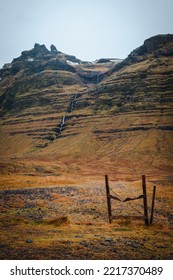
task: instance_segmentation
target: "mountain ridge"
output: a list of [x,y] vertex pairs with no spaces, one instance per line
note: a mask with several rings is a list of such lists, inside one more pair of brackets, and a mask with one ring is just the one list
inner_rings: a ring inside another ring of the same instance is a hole
[[53,176],[80,177],[85,178],[90,177],[98,178],[107,173],[118,179],[137,177],[144,173],[150,176],[162,176],[171,178],[173,165],[172,158],[173,152],[171,143],[173,138],[172,134],[173,126],[172,102],[173,82],[173,34],[155,36],[144,41],[143,45],[131,52],[125,60],[101,59],[92,63],[81,61],[74,56],[70,56],[57,51],[55,46],[51,45],[50,51],[43,45],[36,44],[32,50],[22,52],[20,57],[13,60],[11,64],[3,67],[0,71],[1,135],[1,173],[11,178],[31,175],[44,178]]

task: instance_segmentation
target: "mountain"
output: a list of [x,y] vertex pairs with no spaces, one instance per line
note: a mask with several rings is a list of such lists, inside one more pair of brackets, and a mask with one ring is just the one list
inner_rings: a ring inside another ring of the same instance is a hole
[[42,180],[42,184],[47,184],[50,178],[63,178],[76,181],[82,178],[102,179],[104,174],[109,174],[113,179],[132,180],[144,174],[152,178],[160,178],[160,180],[172,180],[173,162],[173,149],[172,145],[173,135],[173,34],[155,36],[146,40],[143,45],[131,52],[127,58],[123,60],[110,58],[103,58],[93,62],[86,62],[58,51],[52,44],[49,51],[44,45],[35,44],[34,48],[28,51],[23,51],[20,56],[0,69],[0,100],[1,128],[0,141],[1,145],[0,158],[2,184],[18,182],[28,185],[33,181]]

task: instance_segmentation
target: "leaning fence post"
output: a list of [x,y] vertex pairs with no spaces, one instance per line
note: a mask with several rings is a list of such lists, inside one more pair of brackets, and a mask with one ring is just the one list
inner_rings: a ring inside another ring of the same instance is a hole
[[148,213],[147,202],[147,198],[146,183],[146,179],[145,175],[142,175],[142,181],[143,195],[144,210],[144,214],[145,220],[144,218],[145,222],[145,225],[148,225],[149,224],[148,217]]
[[105,175],[105,181],[106,189],[107,201],[108,213],[109,219],[109,223],[111,223],[111,214],[112,216],[111,211],[111,205],[110,192],[108,180],[108,175]]
[[152,224],[153,220],[154,207],[155,197],[156,190],[156,186],[153,186],[153,190],[152,203],[151,211],[150,224]]

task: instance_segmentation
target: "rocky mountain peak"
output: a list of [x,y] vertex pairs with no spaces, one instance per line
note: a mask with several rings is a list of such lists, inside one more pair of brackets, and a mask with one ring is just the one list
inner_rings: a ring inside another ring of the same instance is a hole
[[35,43],[34,48],[30,50],[27,51],[23,51],[21,54],[21,59],[30,58],[36,58],[43,57],[45,55],[49,54],[49,51],[44,44],[42,45],[41,45],[37,43]]
[[4,66],[0,71],[0,77],[2,78],[6,77],[10,75],[15,75],[19,73],[27,75],[38,73],[45,70],[62,70],[67,71],[74,72],[75,70],[73,66],[68,64],[66,55],[58,51],[54,45],[51,45],[51,51],[48,50],[44,44],[40,45],[39,43],[35,43],[34,48],[33,48],[29,50],[22,51],[21,55],[19,57],[15,58],[14,58],[12,62],[4,65]]
[[145,40],[143,45],[137,48],[130,53],[126,59],[125,59],[117,65],[116,64],[113,70],[114,71],[116,71],[133,63],[136,63],[144,60],[147,59],[148,56],[151,56],[157,58],[163,56],[173,56],[173,34],[166,34],[164,35],[157,35],[152,37]]
[[51,44],[50,48],[51,52],[55,52],[53,51],[57,52],[57,47],[56,49],[55,45]]
[[144,44],[130,53],[129,58],[140,56],[144,55],[144,56],[150,53],[153,53],[154,56],[161,55],[169,55],[173,54],[173,36],[172,34],[169,34],[165,35],[157,35],[150,38],[144,41]]
[[157,35],[145,40],[144,42],[144,46],[147,52],[150,52],[159,48],[166,44],[168,44],[172,42],[173,42],[173,35],[171,34],[168,34],[164,35]]

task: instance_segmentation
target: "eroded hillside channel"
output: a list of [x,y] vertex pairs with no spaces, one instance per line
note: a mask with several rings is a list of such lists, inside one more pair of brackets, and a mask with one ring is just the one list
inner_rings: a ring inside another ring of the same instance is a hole
[[78,94],[74,94],[73,96],[72,94],[72,97],[68,105],[67,104],[67,109],[63,116],[62,117],[61,122],[57,127],[55,130],[56,134],[55,139],[52,140],[54,140],[59,137],[60,137],[60,136],[62,132],[65,128],[66,124],[66,121],[70,118],[69,113],[72,113],[74,111],[76,104],[78,96]]

